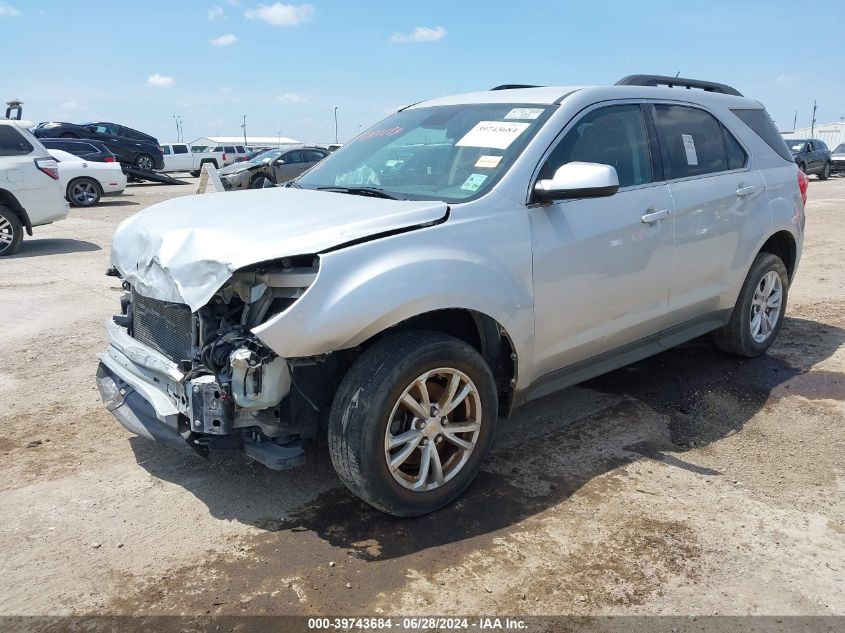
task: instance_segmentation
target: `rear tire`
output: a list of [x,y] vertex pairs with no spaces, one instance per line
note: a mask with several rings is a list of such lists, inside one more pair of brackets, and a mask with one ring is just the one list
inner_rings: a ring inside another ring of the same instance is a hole
[[139,154],[136,158],[134,164],[138,169],[145,171],[152,171],[155,165],[152,157],[147,154]]
[[449,503],[461,494],[476,476],[492,445],[497,417],[497,397],[494,379],[486,362],[476,350],[463,341],[437,332],[411,331],[389,335],[365,351],[348,371],[336,393],[330,414],[328,436],[331,459],[340,478],[350,491],[372,506],[390,515],[407,517],[427,514]]
[[0,205],[0,256],[7,256],[16,253],[19,248],[23,238],[23,227],[19,218],[12,210],[5,206]]
[[818,178],[821,180],[826,180],[830,177],[831,171],[831,165],[828,161],[824,166],[822,171],[819,173]]
[[71,205],[78,207],[90,207],[96,205],[100,200],[102,194],[99,183],[92,179],[88,178],[79,178],[69,182],[66,192],[66,196]]
[[789,284],[789,277],[785,266],[780,258],[770,253],[759,253],[752,264],[741,290],[730,320],[728,324],[713,334],[714,343],[725,352],[746,357],[755,357],[764,354],[777,337],[785,314]]

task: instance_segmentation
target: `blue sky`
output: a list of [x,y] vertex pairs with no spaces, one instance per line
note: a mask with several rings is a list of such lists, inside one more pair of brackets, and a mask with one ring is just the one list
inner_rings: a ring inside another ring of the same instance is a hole
[[819,100],[818,122],[830,122],[845,117],[845,22],[842,2],[676,2],[437,0],[310,0],[306,3],[244,0],[106,2],[90,0],[0,0],[0,40],[4,49],[0,99],[23,98],[28,120],[112,120],[152,133],[162,141],[175,139],[174,113],[181,116],[187,140],[204,135],[237,135],[245,113],[249,135],[286,135],[308,142],[334,140],[333,108],[337,105],[340,141],[346,140],[402,105],[435,96],[484,89],[501,83],[570,84],[609,84],[632,73],[680,74],[728,83],[765,104],[781,129],[789,129],[797,109],[799,126],[809,124],[813,99]]

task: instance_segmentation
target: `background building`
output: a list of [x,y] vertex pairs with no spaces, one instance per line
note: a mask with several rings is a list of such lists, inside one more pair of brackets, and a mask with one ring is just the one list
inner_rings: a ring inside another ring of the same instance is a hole
[[817,124],[814,128],[812,132],[810,127],[798,129],[790,132],[782,132],[784,139],[797,139],[816,138],[825,142],[832,151],[835,148],[840,144],[845,143],[845,122],[834,122],[836,123]]
[[[252,147],[262,147],[277,148],[295,146],[299,146],[303,144],[301,141],[280,135],[274,136],[246,136],[246,145]],[[244,145],[244,137],[242,136],[225,136],[201,137],[189,143],[194,151],[199,151],[220,145]]]

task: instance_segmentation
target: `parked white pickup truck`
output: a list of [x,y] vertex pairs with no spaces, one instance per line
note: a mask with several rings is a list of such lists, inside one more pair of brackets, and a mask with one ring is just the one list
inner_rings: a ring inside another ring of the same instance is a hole
[[164,168],[160,171],[167,172],[190,172],[192,176],[198,176],[203,165],[207,163],[213,164],[215,168],[220,168],[227,164],[227,157],[225,151],[192,152],[190,146],[184,143],[169,143],[160,145],[164,156]]

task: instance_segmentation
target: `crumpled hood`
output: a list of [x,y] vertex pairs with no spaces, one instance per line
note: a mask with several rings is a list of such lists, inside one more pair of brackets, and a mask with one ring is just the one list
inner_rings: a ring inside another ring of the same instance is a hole
[[312,254],[362,238],[440,220],[447,214],[447,204],[437,201],[402,201],[290,188],[269,188],[249,191],[211,193],[177,198],[153,206],[125,220],[118,228],[113,239],[111,261],[118,271],[140,294],[161,300],[187,304],[194,311],[203,306],[236,270],[248,265],[289,256]]
[[218,175],[230,175],[236,173],[238,173],[252,169],[257,169],[266,165],[266,163],[254,163],[246,161],[233,163],[218,170]]

